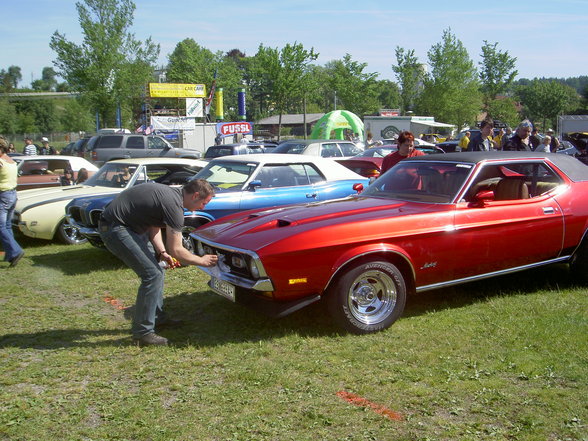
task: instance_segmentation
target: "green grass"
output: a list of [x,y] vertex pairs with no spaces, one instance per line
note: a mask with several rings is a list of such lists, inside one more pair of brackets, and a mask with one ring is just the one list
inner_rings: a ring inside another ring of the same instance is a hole
[[[217,296],[207,289],[205,276],[194,267],[168,271],[166,283],[166,310],[188,323],[180,329],[160,332],[174,343],[170,348],[136,348],[131,343],[126,312],[103,300],[109,295],[125,306],[132,306],[139,280],[110,254],[87,245],[72,247],[22,239],[27,255],[15,269],[0,268],[0,323],[0,440],[469,440],[588,440],[588,303],[585,288],[571,283],[566,266],[556,266],[410,297],[403,317],[386,332],[365,336],[346,335],[333,326],[319,304],[280,320],[272,320]],[[348,391],[403,415],[404,421],[393,421],[368,408],[350,404],[337,396],[338,391]]]

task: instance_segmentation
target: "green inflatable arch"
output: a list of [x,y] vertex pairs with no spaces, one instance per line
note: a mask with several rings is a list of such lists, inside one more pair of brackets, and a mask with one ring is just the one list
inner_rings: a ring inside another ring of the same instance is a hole
[[345,139],[345,131],[349,130],[357,134],[362,141],[364,138],[364,125],[361,119],[353,113],[345,110],[336,110],[326,114],[318,120],[314,127],[310,136],[311,139]]

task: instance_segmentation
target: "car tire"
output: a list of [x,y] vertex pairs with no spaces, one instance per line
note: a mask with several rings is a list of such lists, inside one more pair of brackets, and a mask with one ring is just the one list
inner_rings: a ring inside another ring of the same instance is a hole
[[578,281],[585,284],[588,283],[588,238],[585,238],[580,245],[572,257],[570,264],[570,270],[573,277]]
[[329,312],[335,322],[350,332],[356,334],[365,334],[377,332],[390,327],[401,315],[405,307],[407,290],[405,281],[399,269],[394,265],[384,261],[370,261],[357,264],[341,275],[329,289],[327,293],[327,303]]
[[86,243],[87,239],[82,236],[77,228],[73,226],[65,219],[59,224],[56,233],[57,239],[63,243],[70,245],[76,245]]

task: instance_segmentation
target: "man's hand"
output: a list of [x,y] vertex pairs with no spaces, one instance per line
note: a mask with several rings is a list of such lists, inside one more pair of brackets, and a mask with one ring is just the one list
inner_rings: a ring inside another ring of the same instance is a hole
[[206,267],[210,267],[215,266],[218,262],[218,256],[216,255],[205,255],[201,257],[202,263],[198,264],[201,266]]

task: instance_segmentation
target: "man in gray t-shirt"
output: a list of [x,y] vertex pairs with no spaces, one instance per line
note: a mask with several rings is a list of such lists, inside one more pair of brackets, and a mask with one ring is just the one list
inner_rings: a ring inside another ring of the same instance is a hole
[[[184,265],[215,266],[218,260],[216,255],[196,256],[182,246],[183,208],[193,211],[202,210],[214,195],[213,187],[205,180],[199,179],[188,182],[181,189],[155,183],[148,183],[135,186],[122,192],[107,206],[102,215],[99,227],[101,237],[107,248],[129,266],[142,279],[138,291],[132,328],[134,341],[141,345],[167,345],[167,339],[156,334],[154,329],[177,322],[166,317],[163,311],[163,292],[164,272],[158,261],[164,261],[170,266],[174,265],[174,258]],[[165,228],[165,246],[162,236],[161,228]]]

